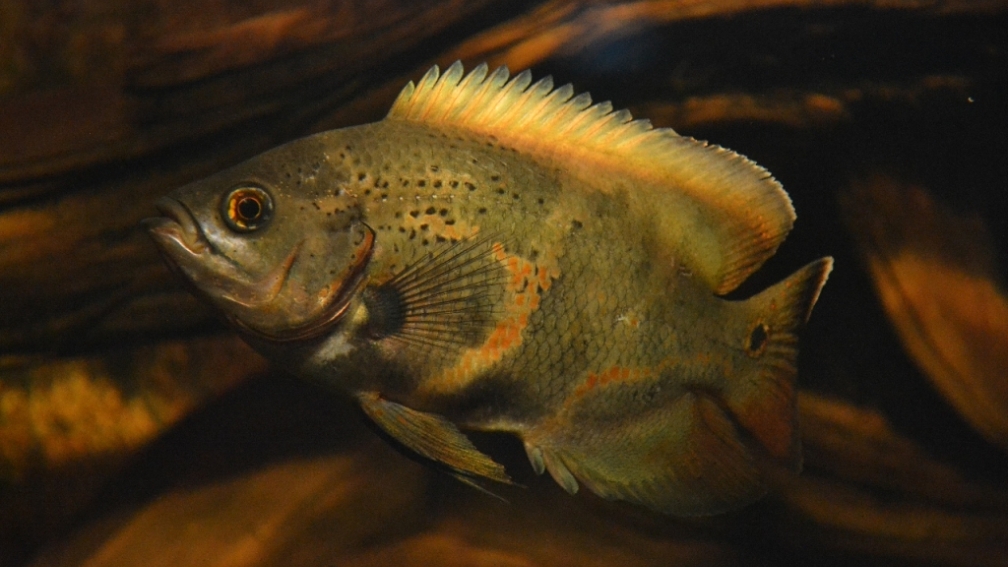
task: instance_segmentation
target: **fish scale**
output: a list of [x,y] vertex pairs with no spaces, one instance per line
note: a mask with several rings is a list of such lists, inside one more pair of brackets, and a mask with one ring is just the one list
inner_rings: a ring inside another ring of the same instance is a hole
[[179,273],[257,349],[291,372],[344,391],[392,438],[462,481],[479,488],[479,478],[511,483],[505,468],[472,445],[462,428],[506,432],[521,438],[536,473],[548,473],[569,493],[583,486],[595,494],[675,515],[713,514],[743,506],[766,492],[765,467],[801,468],[795,413],[797,340],[833,264],[829,257],[812,262],[783,281],[742,302],[722,299],[772,255],[795,221],[789,198],[768,172],[740,155],[637,120],[551,82],[479,66],[467,75],[457,63],[441,74],[437,67],[402,91],[385,120],[299,139],[177,191],[157,204],[164,216],[149,221],[150,232]]

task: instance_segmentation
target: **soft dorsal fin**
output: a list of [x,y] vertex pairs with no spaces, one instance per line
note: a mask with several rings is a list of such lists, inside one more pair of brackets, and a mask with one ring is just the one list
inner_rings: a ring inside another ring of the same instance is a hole
[[423,123],[436,128],[458,129],[493,137],[523,153],[561,167],[602,191],[598,179],[615,179],[634,189],[633,204],[643,214],[661,215],[657,218],[661,236],[718,295],[733,290],[774,253],[792,227],[795,216],[788,196],[777,181],[762,167],[730,150],[682,136],[667,128],[654,129],[647,120],[634,120],[627,110],[614,111],[609,101],[593,105],[587,92],[575,96],[570,84],[554,89],[551,76],[532,84],[530,71],[524,71],[509,80],[509,70],[502,66],[491,74],[484,63],[465,76],[461,63],[455,62],[442,74],[434,65],[415,86],[411,81],[398,96],[386,119]]

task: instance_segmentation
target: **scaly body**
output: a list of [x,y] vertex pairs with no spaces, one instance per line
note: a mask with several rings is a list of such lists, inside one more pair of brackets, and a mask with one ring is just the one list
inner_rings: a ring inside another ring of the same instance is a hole
[[[461,80],[461,68],[452,67],[442,81],[436,74],[403,94],[386,121],[317,135],[277,149],[208,180],[164,208],[177,224],[160,232],[184,244],[181,234],[197,232],[241,269],[241,278],[202,274],[207,262],[190,269],[179,254],[167,254],[260,350],[302,375],[344,388],[358,399],[367,414],[394,437],[466,481],[482,476],[507,482],[503,468],[475,449],[455,426],[510,432],[522,437],[536,472],[547,470],[570,493],[583,484],[602,496],[629,500],[671,514],[714,513],[752,500],[764,492],[759,463],[774,459],[795,468],[800,461],[794,425],[795,339],[830,269],[830,260],[820,260],[747,302],[720,299],[772,254],[794,220],[787,198],[765,171],[734,154],[631,123],[628,116],[553,95],[552,84],[529,86],[525,74],[508,84],[496,77]],[[525,129],[499,126],[510,117],[524,120],[552,104],[581,122],[551,141],[550,115]],[[261,231],[240,225],[237,232],[258,232],[237,243],[225,238],[228,226],[247,217],[271,224]],[[194,210],[219,209],[220,188],[225,188],[223,222],[203,218]],[[238,280],[224,293],[199,281]],[[669,156],[670,165],[649,169],[653,155]],[[604,143],[629,148],[606,152]],[[189,255],[200,246],[182,245]]]

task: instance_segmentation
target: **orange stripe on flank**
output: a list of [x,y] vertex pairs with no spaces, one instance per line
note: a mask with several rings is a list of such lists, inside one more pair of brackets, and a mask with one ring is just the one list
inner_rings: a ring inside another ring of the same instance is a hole
[[554,266],[546,266],[506,252],[501,243],[494,243],[491,248],[495,258],[502,263],[508,274],[506,294],[503,300],[504,314],[482,345],[465,350],[453,366],[437,377],[425,384],[424,388],[430,391],[449,392],[458,390],[499,362],[511,351],[518,348],[523,343],[523,334],[529,323],[529,316],[540,307],[540,290],[548,289],[552,279],[559,276],[559,270]]
[[569,400],[574,401],[582,397],[594,389],[616,382],[636,381],[637,380],[656,376],[660,370],[659,368],[643,367],[628,367],[614,366],[597,373],[589,372],[585,380],[574,390],[572,395]]

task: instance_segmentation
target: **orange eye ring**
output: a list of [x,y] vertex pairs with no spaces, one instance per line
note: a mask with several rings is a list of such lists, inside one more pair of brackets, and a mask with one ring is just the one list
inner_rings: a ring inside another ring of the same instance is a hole
[[272,216],[273,208],[272,199],[268,193],[260,187],[252,185],[244,185],[233,189],[226,195],[222,203],[222,215],[227,225],[232,229],[238,232],[249,232],[254,231],[266,225]]

